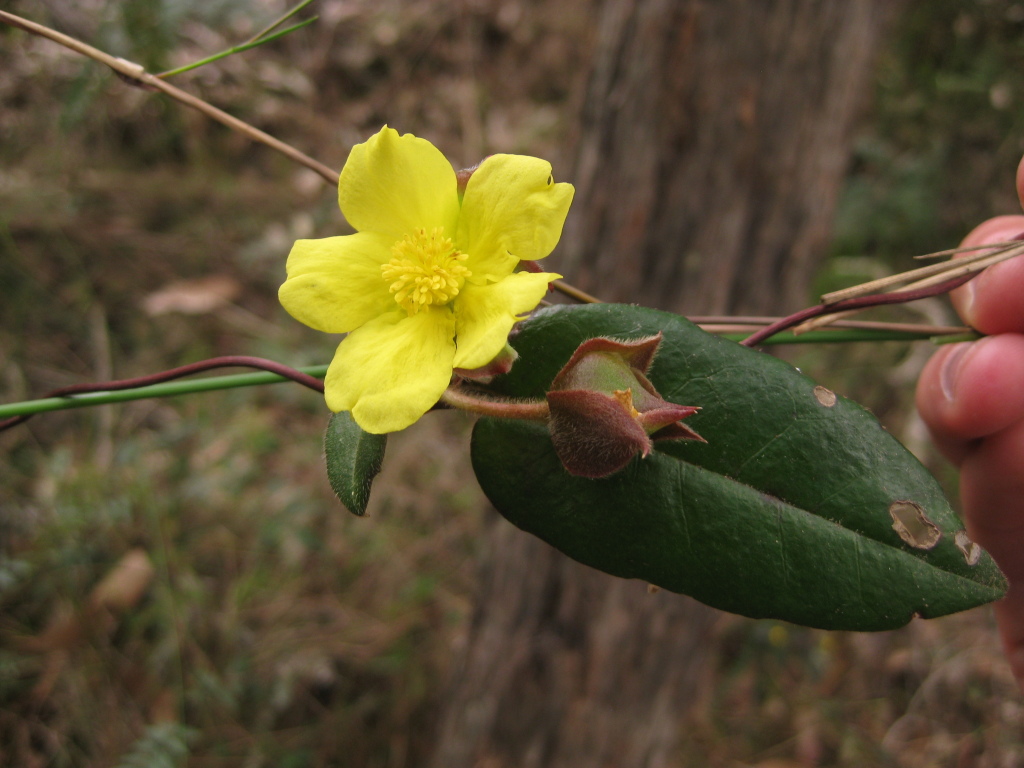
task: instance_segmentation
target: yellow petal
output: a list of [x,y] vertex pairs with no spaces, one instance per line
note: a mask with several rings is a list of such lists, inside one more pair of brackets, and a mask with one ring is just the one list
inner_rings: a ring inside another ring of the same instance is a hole
[[359,234],[312,240],[299,240],[294,245],[286,262],[287,278],[279,290],[279,301],[292,316],[314,329],[330,333],[350,332],[381,314],[399,309],[381,273],[381,264],[390,260],[392,240],[389,236],[370,233]]
[[557,245],[574,192],[572,184],[553,182],[550,163],[534,157],[498,154],[487,158],[471,176],[466,188],[456,236],[456,246],[470,256],[466,264],[473,274],[471,282],[479,285],[485,280],[499,280],[514,269],[517,260],[536,260],[546,257]]
[[546,293],[549,282],[562,276],[556,274],[520,272],[512,275],[494,284],[479,286],[467,283],[456,299],[455,306],[457,350],[453,366],[464,369],[476,369],[486,365],[503,350],[510,330],[523,314],[535,308]]
[[439,150],[427,141],[408,134],[399,136],[398,132],[386,126],[366,142],[353,147],[339,178],[339,202],[343,215],[354,228],[361,232],[376,232],[389,235],[396,241],[419,228],[444,227],[448,237],[453,234],[459,211],[456,175],[452,167]]
[[450,382],[455,351],[453,315],[448,309],[432,309],[409,316],[391,313],[372,320],[347,336],[339,346],[325,378],[325,394],[328,407],[334,411],[351,411],[354,419],[365,431],[377,434],[401,430],[411,425],[435,405]]

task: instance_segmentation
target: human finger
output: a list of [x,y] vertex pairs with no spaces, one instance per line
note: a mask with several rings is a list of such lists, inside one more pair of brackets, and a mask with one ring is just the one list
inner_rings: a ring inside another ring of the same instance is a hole
[[1001,431],[1024,418],[1024,336],[1016,333],[983,338],[977,342],[954,344],[939,350],[926,365],[919,380],[917,390],[917,407],[940,450],[957,465],[961,462],[974,441]]
[[1017,168],[1016,177],[1016,186],[1019,200],[1023,210],[1024,208],[1024,158],[1023,156]]
[[[965,285],[951,293],[951,299],[960,317],[968,324],[985,334],[993,334],[1011,332],[1024,332],[1024,258],[1018,257],[996,265],[986,270]],[[1024,215],[998,216],[984,222],[969,233],[962,243],[965,247],[1012,240],[1024,233]]]
[[1010,587],[1006,597],[996,605],[996,612],[1006,653],[1016,676],[1024,685],[1024,419],[1002,431],[983,440],[965,459],[961,467],[961,494],[968,535],[991,554],[1007,577]]

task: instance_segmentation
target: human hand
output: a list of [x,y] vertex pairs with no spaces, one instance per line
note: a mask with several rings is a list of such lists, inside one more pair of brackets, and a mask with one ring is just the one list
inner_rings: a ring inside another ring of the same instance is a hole
[[[977,341],[950,345],[938,351],[925,366],[917,386],[917,406],[939,449],[960,469],[961,501],[968,535],[991,554],[1010,581],[1007,596],[994,607],[1007,657],[1019,682],[1024,686],[1024,257],[997,264],[951,294],[953,304],[963,321],[987,336]],[[963,242],[964,247],[1010,240],[1024,233],[1024,215],[996,217],[976,227]],[[1017,170],[1017,189],[1024,208],[1024,159]]]

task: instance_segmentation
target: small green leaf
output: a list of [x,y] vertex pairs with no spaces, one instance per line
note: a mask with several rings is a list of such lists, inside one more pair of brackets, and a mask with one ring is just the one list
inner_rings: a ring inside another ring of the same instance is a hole
[[373,480],[380,471],[385,452],[387,436],[364,432],[355,422],[349,412],[339,412],[332,416],[326,432],[324,444],[328,477],[333,490],[344,505],[353,513],[360,516],[365,514]]
[[594,305],[552,308],[535,313],[512,340],[520,358],[509,374],[495,381],[495,389],[513,397],[542,397],[557,372],[581,342],[592,337],[640,338],[662,330],[664,338],[648,377],[667,401],[703,407],[687,422],[709,442],[666,441],[647,459],[636,458],[622,471],[600,481],[570,476],[559,463],[544,425],[496,419],[481,419],[474,430],[472,460],[482,489],[505,517],[579,561],[616,576],[639,579],[692,596],[712,606],[752,617],[769,617],[827,629],[879,630],[899,627],[915,616],[938,617],[1000,598],[1006,581],[990,557],[967,539],[960,522],[929,472],[861,406],[831,393],[780,360],[707,334],[680,317],[635,306]]

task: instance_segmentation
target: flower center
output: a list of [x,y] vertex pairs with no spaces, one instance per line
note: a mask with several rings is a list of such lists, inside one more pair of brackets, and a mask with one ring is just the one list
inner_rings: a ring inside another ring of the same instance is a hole
[[457,296],[466,278],[472,274],[461,262],[469,257],[455,249],[451,239],[445,236],[443,227],[437,227],[428,232],[423,227],[406,236],[392,247],[392,258],[388,263],[381,265],[381,273],[384,280],[390,282],[389,289],[396,301],[411,316],[428,306],[446,304]]
[[638,419],[641,415],[634,405],[631,388],[624,390],[613,390],[613,396],[626,410],[633,419]]

